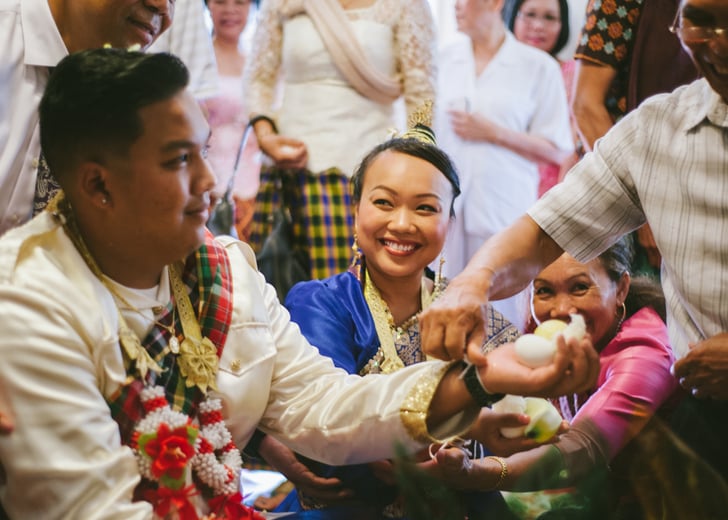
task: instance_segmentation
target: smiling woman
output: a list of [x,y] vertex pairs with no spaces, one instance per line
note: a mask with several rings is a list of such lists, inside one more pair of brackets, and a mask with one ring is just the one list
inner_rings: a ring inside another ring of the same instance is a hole
[[[460,194],[459,178],[448,156],[435,146],[430,130],[420,125],[406,134],[377,146],[365,157],[352,178],[356,239],[356,256],[349,271],[326,279],[299,283],[291,289],[285,302],[293,321],[298,323],[304,335],[338,366],[350,373],[362,375],[393,372],[426,359],[420,345],[419,313],[440,295],[448,282],[426,268],[441,252],[452,217],[454,199]],[[390,461],[340,468],[333,468],[309,461],[308,465],[318,481],[302,480],[294,465],[281,465],[282,460],[296,460],[291,451],[267,436],[261,445],[261,455],[298,486],[279,511],[331,508],[343,501],[379,519],[383,511],[390,518],[402,518],[405,512],[393,480]],[[487,510],[499,518],[508,518],[498,493],[481,493],[468,499],[463,497],[462,506],[471,512]],[[501,334],[496,344],[514,340],[519,332],[499,314],[488,307],[488,338]],[[471,449],[482,455],[483,446],[474,444]]]

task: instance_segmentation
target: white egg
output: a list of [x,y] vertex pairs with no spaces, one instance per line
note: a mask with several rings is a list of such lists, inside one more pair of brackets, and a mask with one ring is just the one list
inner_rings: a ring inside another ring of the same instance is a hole
[[534,334],[524,334],[515,341],[515,352],[521,362],[531,368],[535,368],[549,364],[552,361],[556,351],[556,343],[541,337]]
[[[524,397],[509,394],[502,399],[492,405],[491,408],[494,412],[501,413],[516,413],[520,414],[525,413],[526,407],[526,401]],[[499,429],[502,435],[507,438],[515,438],[523,436],[525,433],[526,426],[522,426],[520,427],[506,427]]]

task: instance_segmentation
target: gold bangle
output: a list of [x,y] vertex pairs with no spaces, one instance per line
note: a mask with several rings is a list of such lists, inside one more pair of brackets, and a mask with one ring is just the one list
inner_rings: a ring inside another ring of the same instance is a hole
[[492,488],[498,490],[503,483],[508,474],[508,467],[506,461],[502,457],[496,456],[487,456],[486,459],[491,459],[495,460],[500,464],[501,468],[501,472],[498,480]]

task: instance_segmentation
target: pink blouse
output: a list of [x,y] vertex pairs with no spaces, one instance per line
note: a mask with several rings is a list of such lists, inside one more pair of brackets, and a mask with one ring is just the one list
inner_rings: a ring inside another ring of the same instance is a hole
[[601,366],[596,390],[587,396],[566,396],[559,399],[563,416],[571,422],[571,428],[555,446],[561,451],[573,477],[579,474],[579,468],[586,470],[596,464],[611,461],[624,446],[639,433],[660,407],[671,397],[678,387],[677,381],[670,372],[674,357],[668,341],[667,327],[655,311],[644,307],[624,322],[619,332],[600,353]]

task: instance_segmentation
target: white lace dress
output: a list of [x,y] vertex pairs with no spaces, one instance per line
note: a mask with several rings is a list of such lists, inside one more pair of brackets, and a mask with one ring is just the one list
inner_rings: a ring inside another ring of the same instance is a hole
[[[395,128],[395,110],[393,104],[381,104],[360,95],[346,80],[337,68],[310,18],[304,13],[301,0],[266,0],[262,5],[252,51],[246,68],[246,89],[252,114],[265,114],[275,118],[280,134],[303,140],[308,147],[309,159],[308,170],[316,173],[335,167],[349,177],[365,153],[388,137],[390,129]],[[376,0],[370,7],[347,10],[350,28],[353,32],[371,63],[381,71],[400,80],[407,113],[411,112],[425,101],[434,99],[436,70],[433,57],[436,44],[433,18],[427,0]]]

